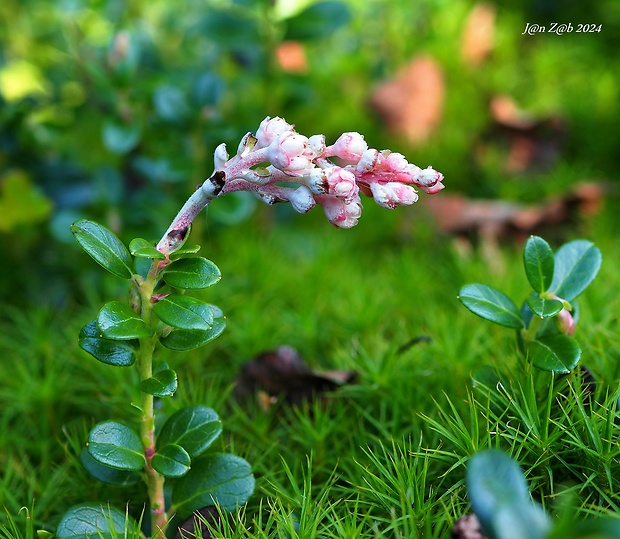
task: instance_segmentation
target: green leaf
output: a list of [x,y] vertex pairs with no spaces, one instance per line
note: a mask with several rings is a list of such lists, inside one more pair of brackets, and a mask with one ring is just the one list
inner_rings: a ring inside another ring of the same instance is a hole
[[169,258],[172,261],[179,260],[177,259],[192,257],[202,248],[198,245],[194,245],[186,247],[184,246],[170,253]]
[[134,340],[126,341],[113,340],[102,337],[98,330],[96,321],[94,320],[83,327],[79,334],[78,343],[80,347],[101,362],[111,365],[121,367],[134,365],[137,357],[138,342]]
[[107,121],[103,126],[102,131],[102,135],[104,146],[111,152],[117,154],[125,154],[132,150],[138,143],[141,137],[141,129],[138,123],[127,125],[111,121]]
[[568,373],[578,364],[581,354],[581,349],[575,339],[563,334],[548,334],[537,339],[527,344],[527,353],[534,366],[542,370],[558,373]]
[[315,3],[287,21],[288,25],[286,39],[291,40],[302,40],[325,37],[332,35],[336,30],[350,21],[351,17],[350,10],[344,2],[328,1]]
[[164,120],[173,123],[182,123],[190,114],[191,110],[189,106],[184,92],[179,88],[168,85],[162,85],[157,88],[154,93],[153,98],[155,110],[158,116]]
[[465,307],[475,314],[485,319],[500,325],[516,329],[521,329],[524,325],[518,309],[511,299],[499,291],[488,286],[480,284],[470,284],[462,287],[459,293],[458,299],[462,302]]
[[135,238],[130,242],[129,246],[129,250],[132,255],[136,257],[154,259],[165,259],[165,255],[156,249],[153,244],[142,238]]
[[210,305],[214,315],[213,324],[211,329],[206,331],[192,331],[177,329],[173,330],[166,336],[160,339],[162,345],[170,349],[180,351],[190,350],[206,344],[219,337],[226,327],[226,320],[219,308],[214,305]]
[[[502,451],[491,449],[476,454],[470,458],[467,469],[466,478],[468,493],[473,509],[480,522],[484,532],[490,539],[527,538],[542,539],[548,531],[550,524],[549,520],[540,507],[531,502],[527,484],[518,464]],[[500,528],[501,523],[516,522],[523,512],[533,517],[527,524],[528,532],[532,535],[510,535],[514,528]]]
[[142,318],[127,305],[119,301],[112,301],[103,306],[98,315],[97,322],[97,326],[104,338],[111,339],[115,339],[124,340],[146,338],[153,336],[153,330],[142,320]]
[[191,457],[181,446],[173,444],[168,444],[157,450],[152,459],[152,467],[161,474],[167,477],[180,477],[184,475],[189,471],[191,462]]
[[163,275],[164,281],[172,287],[183,289],[197,289],[206,288],[218,282],[221,277],[221,273],[215,264],[207,259],[200,257],[194,257],[179,259],[169,265]]
[[119,486],[131,486],[138,483],[142,478],[137,472],[116,469],[100,463],[94,459],[85,448],[80,455],[81,462],[85,469],[95,478],[103,482]]
[[548,289],[553,279],[554,271],[554,258],[552,249],[545,240],[537,236],[530,236],[524,248],[523,257],[525,272],[528,280],[533,289],[540,294]]
[[563,308],[563,304],[560,300],[542,298],[535,294],[531,294],[527,299],[527,304],[533,313],[541,318],[546,318],[554,316],[560,312]]
[[56,539],[117,539],[121,537],[128,539],[140,537],[140,531],[137,523],[124,512],[112,507],[99,504],[82,504],[70,508],[63,516],[56,530]]
[[120,239],[109,230],[103,226],[95,222],[84,219],[75,222],[70,229],[79,245],[98,263],[108,271],[122,278],[131,279],[133,274],[132,269],[132,261],[130,253]]
[[121,423],[113,421],[105,421],[94,426],[89,435],[87,447],[89,454],[99,463],[122,470],[138,471],[142,469],[145,463],[144,450],[139,435],[132,429]]
[[179,329],[205,331],[210,330],[213,324],[213,313],[209,304],[188,296],[175,294],[171,294],[163,298],[153,305],[153,309],[155,313],[160,319],[164,323]]
[[599,249],[591,242],[584,240],[576,240],[562,245],[555,254],[555,270],[554,277],[549,289],[560,298],[570,302],[583,292],[596,276],[602,263],[602,255]]
[[183,518],[187,518],[192,512],[208,505],[218,505],[225,510],[231,510],[246,502],[253,492],[255,483],[249,463],[238,456],[227,454],[214,454],[202,458],[195,462],[189,472],[175,483],[172,496],[173,509]]
[[195,406],[182,409],[170,416],[164,424],[157,439],[157,449],[170,444],[182,446],[193,459],[205,451],[222,432],[222,426],[218,416],[212,409],[202,406]]
[[177,377],[176,372],[170,369],[166,369],[156,373],[154,376],[141,382],[139,387],[140,391],[159,397],[173,396],[177,389]]

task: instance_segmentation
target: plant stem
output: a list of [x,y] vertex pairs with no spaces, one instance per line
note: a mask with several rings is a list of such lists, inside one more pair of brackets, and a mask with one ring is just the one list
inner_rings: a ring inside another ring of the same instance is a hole
[[[141,408],[143,412],[140,433],[145,452],[146,463],[145,467],[146,477],[145,477],[150,505],[151,525],[152,531],[163,536],[168,521],[165,509],[164,490],[164,476],[157,472],[151,465],[152,458],[155,453],[155,430],[154,397],[150,393],[141,392]],[[151,300],[157,282],[159,270],[159,260],[154,260],[146,280],[138,288],[140,296],[140,314],[145,323],[150,326],[152,319],[152,304]],[[157,339],[157,335],[148,338],[140,339],[140,347],[137,362],[137,366],[140,382],[151,378],[153,374],[153,354]]]

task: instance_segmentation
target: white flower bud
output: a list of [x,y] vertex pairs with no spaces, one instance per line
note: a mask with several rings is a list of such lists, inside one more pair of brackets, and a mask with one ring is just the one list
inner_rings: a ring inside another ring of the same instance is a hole
[[289,200],[294,210],[302,214],[306,213],[314,207],[316,203],[312,193],[308,187],[304,186],[300,186],[300,187],[291,192],[289,196]]

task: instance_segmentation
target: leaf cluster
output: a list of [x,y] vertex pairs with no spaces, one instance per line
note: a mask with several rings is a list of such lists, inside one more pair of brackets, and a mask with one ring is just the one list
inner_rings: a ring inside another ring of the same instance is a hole
[[548,243],[538,236],[531,236],[526,242],[523,253],[523,264],[527,279],[533,290],[520,308],[505,294],[487,285],[476,283],[463,286],[457,297],[465,307],[475,314],[493,323],[517,330],[517,336],[522,351],[535,367],[552,372],[567,373],[576,367],[581,357],[581,349],[578,343],[572,336],[572,330],[568,331],[559,324],[558,316],[563,313],[576,323],[578,315],[578,305],[575,300],[592,282],[600,269],[602,258],[600,250],[591,242],[584,240],[577,240],[564,244],[554,254]]

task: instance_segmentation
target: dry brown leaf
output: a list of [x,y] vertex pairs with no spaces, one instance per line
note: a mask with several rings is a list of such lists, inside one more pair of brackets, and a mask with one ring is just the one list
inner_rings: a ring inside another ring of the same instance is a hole
[[389,130],[396,134],[404,136],[411,145],[416,145],[426,141],[438,126],[442,115],[445,86],[443,73],[441,68],[435,60],[427,56],[418,56],[396,74],[394,79],[381,85],[375,92],[371,98],[371,103],[383,119]]
[[315,371],[309,368],[294,348],[287,346],[281,346],[276,349],[261,353],[252,360],[245,363],[240,374],[237,379],[236,394],[242,398],[254,395],[258,399],[260,407],[266,411],[280,399],[289,404],[298,404],[302,402],[311,400],[327,391],[331,391],[344,384],[353,383],[357,377],[356,373],[349,371],[329,371],[323,372]]
[[473,66],[478,66],[488,57],[494,45],[495,32],[496,10],[494,5],[486,3],[479,3],[474,6],[467,19],[464,30],[462,39],[461,52],[463,59],[469,64]]

